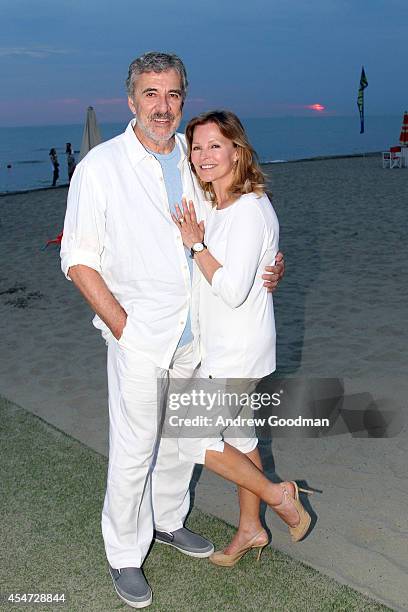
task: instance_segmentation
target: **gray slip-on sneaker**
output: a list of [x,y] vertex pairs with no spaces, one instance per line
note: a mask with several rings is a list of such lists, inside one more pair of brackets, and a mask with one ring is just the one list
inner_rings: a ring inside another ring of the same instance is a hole
[[118,595],[125,603],[134,608],[143,608],[149,606],[152,602],[152,592],[140,568],[131,567],[118,569],[114,569],[109,564],[109,571],[112,578],[115,590]]
[[212,543],[201,536],[184,527],[172,532],[155,531],[155,541],[164,544],[172,546],[187,555],[199,558],[205,558],[210,556],[214,551],[214,547]]

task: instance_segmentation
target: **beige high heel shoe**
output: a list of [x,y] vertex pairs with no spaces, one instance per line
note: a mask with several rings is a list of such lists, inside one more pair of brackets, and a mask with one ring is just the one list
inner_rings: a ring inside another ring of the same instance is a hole
[[[299,522],[296,526],[292,527],[288,525],[288,528],[293,542],[297,542],[302,540],[306,534],[310,526],[311,521],[311,517],[302,504],[299,499],[299,491],[309,494],[313,494],[313,491],[298,487],[297,483],[293,481],[280,483],[283,490],[282,500],[280,504],[271,507],[279,516],[281,511],[287,509],[290,505],[295,506],[299,516]],[[293,485],[294,491],[294,496],[292,496],[288,489],[288,485]],[[286,519],[282,520],[287,524]]]
[[257,561],[260,561],[262,550],[270,543],[268,538],[262,542],[257,542],[257,538],[264,532],[263,528],[244,545],[234,553],[230,555],[225,554],[223,551],[215,551],[209,558],[210,562],[216,565],[226,567],[232,567],[251,549],[259,548],[257,557]]

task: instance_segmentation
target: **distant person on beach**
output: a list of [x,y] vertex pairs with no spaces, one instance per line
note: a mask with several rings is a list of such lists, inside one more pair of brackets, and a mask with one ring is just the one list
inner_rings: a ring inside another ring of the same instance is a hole
[[[117,595],[132,607],[146,607],[152,602],[152,593],[141,568],[153,539],[194,557],[209,557],[214,551],[213,543],[184,527],[189,505],[189,488],[194,462],[180,460],[177,440],[160,436],[161,415],[157,400],[159,391],[166,392],[170,379],[191,379],[200,360],[196,311],[198,300],[197,269],[171,216],[183,195],[198,204],[204,197],[189,164],[184,136],[177,133],[187,90],[187,75],[182,61],[175,55],[151,51],[131,62],[126,83],[130,110],[135,115],[124,133],[92,149],[77,166],[70,185],[61,251],[62,270],[81,292],[96,314],[93,323],[102,333],[107,345],[109,404],[109,461],[106,496],[102,516],[102,529],[110,572]],[[278,265],[266,268],[264,293],[275,288],[284,270],[281,253]]]
[[66,147],[67,165],[69,184],[70,183],[75,169],[76,165],[75,157],[73,152],[71,143],[66,143]]
[[53,174],[52,187],[56,186],[57,181],[59,177],[59,164],[57,155],[56,150],[55,148],[51,148],[49,154],[53,169]]

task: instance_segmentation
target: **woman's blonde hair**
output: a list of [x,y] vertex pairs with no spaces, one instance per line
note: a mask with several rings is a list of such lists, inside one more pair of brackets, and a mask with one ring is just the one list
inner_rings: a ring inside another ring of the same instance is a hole
[[250,144],[242,124],[237,116],[230,111],[220,110],[216,110],[201,114],[191,119],[186,128],[186,137],[188,148],[188,158],[192,167],[192,170],[196,176],[201,187],[212,202],[216,201],[215,193],[211,182],[204,182],[199,178],[191,161],[192,146],[194,131],[197,126],[204,125],[210,123],[215,123],[224,137],[232,141],[237,150],[238,155],[238,159],[234,169],[233,179],[228,191],[231,196],[239,196],[244,194],[253,192],[261,196],[264,192],[265,178],[259,166],[256,152]]

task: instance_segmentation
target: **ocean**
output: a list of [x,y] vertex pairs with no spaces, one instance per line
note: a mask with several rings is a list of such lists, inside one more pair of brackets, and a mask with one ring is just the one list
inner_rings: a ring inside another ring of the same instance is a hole
[[[360,134],[359,116],[349,117],[337,117],[329,116],[256,118],[242,119],[250,140],[257,152],[261,162],[288,161],[319,156],[345,155],[386,150],[398,143],[402,120],[402,116],[367,116],[365,123],[365,134]],[[67,183],[67,167],[65,153],[65,142],[71,142],[78,158],[82,137],[83,125],[51,125],[53,126],[9,127],[0,127],[0,193],[39,188],[50,186],[52,181],[52,169],[49,157],[49,151],[52,147],[56,148],[60,164],[60,175],[58,184]],[[126,123],[108,123],[99,125],[103,139],[107,140],[124,130]]]

